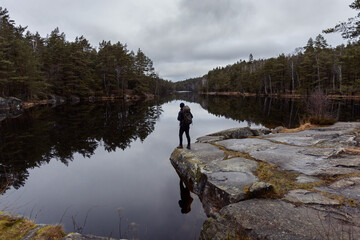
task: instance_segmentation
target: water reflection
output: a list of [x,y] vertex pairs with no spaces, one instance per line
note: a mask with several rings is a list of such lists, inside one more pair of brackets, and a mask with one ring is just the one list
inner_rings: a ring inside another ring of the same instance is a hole
[[[118,148],[124,150],[137,140],[144,141],[149,134],[154,131],[155,125],[162,112],[161,103],[155,102],[127,105],[122,102],[113,103],[107,102],[100,104],[67,106],[60,106],[54,109],[44,108],[28,111],[20,117],[15,119],[10,119],[0,122],[0,186],[12,186],[17,189],[23,185],[28,177],[28,169],[40,166],[54,158],[60,161],[66,165],[73,160],[73,154],[78,153],[87,158],[91,157],[99,146],[103,147],[108,152],[114,151]],[[301,99],[289,99],[223,96],[207,96],[188,93],[183,93],[174,97],[182,100],[199,103],[201,107],[216,116],[228,118],[241,122],[246,122],[248,126],[260,125],[272,128],[279,126],[284,126],[290,128],[297,127],[305,113],[305,107]],[[334,117],[342,121],[354,121],[360,118],[360,105],[358,101],[350,100],[346,101],[332,101],[330,111]],[[170,101],[170,98],[162,101]]]
[[178,203],[181,209],[181,213],[186,214],[190,212],[191,210],[191,204],[193,200],[193,199],[191,196],[189,188],[188,188],[182,180],[180,180],[180,192],[181,200],[178,201]]
[[131,105],[126,105],[123,103],[117,103],[105,102],[107,103],[92,105],[80,105],[72,106],[66,105],[60,106],[54,109],[44,108],[40,110],[34,110],[30,111],[16,119],[9,119],[0,123],[0,155],[1,173],[0,182],[1,186],[8,185],[7,188],[11,186],[17,189],[23,185],[28,177],[28,169],[38,167],[54,158],[60,161],[66,165],[74,159],[74,154],[78,153],[87,158],[91,157],[99,146],[103,147],[107,152],[115,151],[118,148],[124,150],[129,147],[132,142],[137,140],[144,141],[149,134],[154,131],[156,121],[160,116],[162,110],[160,105],[153,102]]
[[[85,227],[84,233],[115,237],[125,233],[128,226],[135,222],[141,239],[196,239],[205,218],[199,201],[179,179],[168,159],[172,151],[178,144],[178,124],[177,117],[180,101],[173,101],[163,104],[164,102],[150,102],[133,105],[125,105],[121,102],[84,105],[60,106],[56,108],[40,108],[29,111],[19,118],[6,120],[0,123],[0,179],[2,184],[19,190],[8,191],[1,197],[1,208],[7,203],[14,206],[17,213],[29,216],[32,212],[41,211],[37,220],[41,223],[63,223],[68,233],[73,231],[73,217],[78,222],[77,226],[81,226],[89,211],[89,216]],[[190,106],[195,116],[190,135],[192,139],[214,132],[233,127],[289,126],[298,124],[298,118],[304,111],[301,101],[288,99],[245,98],[186,95],[176,96]],[[332,109],[338,113],[339,119],[349,119],[360,118],[359,102],[351,103],[336,102]],[[117,211],[121,207],[122,228],[118,232],[119,218]]]
[[[247,121],[251,125],[262,125],[271,128],[282,126],[289,128],[294,128],[299,126],[304,119],[306,112],[305,100],[296,98],[280,98],[258,97],[221,96],[199,95],[188,93],[182,93],[175,96],[179,99],[198,103],[209,112],[217,116],[221,116],[242,122]],[[339,121],[355,121],[360,119],[360,102],[355,100],[330,100],[329,114]]]

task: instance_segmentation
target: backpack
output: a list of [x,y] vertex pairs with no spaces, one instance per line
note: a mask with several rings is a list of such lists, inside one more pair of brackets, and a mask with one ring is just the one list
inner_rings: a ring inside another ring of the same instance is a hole
[[186,105],[183,108],[183,110],[184,120],[183,120],[185,124],[189,125],[192,124],[192,116],[190,111],[190,107]]

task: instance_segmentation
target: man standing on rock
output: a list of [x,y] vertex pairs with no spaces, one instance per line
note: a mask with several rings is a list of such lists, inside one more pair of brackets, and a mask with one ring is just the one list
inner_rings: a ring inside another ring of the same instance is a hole
[[177,120],[180,122],[179,137],[180,143],[178,147],[176,148],[182,149],[183,147],[182,140],[183,142],[183,133],[185,132],[188,144],[186,149],[190,149],[190,137],[189,133],[190,125],[192,122],[193,115],[191,114],[190,109],[189,107],[184,105],[184,103],[180,103],[180,110],[178,114]]

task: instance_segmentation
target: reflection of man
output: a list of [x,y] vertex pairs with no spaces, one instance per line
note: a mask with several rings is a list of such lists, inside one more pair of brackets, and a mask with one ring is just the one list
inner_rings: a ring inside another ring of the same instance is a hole
[[183,182],[183,181],[180,180],[180,190],[181,200],[178,201],[182,213],[185,214],[191,211],[191,204],[193,200],[193,198],[192,198],[189,190]]

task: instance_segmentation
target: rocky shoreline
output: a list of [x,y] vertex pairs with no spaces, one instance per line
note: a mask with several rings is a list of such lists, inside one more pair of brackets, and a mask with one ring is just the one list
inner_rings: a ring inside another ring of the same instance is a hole
[[349,123],[340,122],[328,127],[317,127],[293,133],[278,133],[278,130],[242,128],[232,129],[209,135],[199,138],[197,142],[193,144],[191,150],[183,149],[175,149],[170,157],[170,161],[181,178],[195,194],[199,196],[208,218],[203,225],[201,232],[200,239],[360,239],[360,123],[354,122]]

